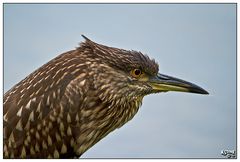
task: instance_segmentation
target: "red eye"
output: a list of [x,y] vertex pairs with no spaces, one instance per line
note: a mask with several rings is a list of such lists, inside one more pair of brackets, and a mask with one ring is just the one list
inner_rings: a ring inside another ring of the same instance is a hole
[[142,73],[143,72],[139,69],[134,69],[131,71],[131,75],[136,78],[138,78]]

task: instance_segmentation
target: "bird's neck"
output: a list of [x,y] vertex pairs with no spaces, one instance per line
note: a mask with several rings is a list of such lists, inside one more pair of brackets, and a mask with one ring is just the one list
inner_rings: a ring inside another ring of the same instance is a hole
[[119,106],[120,105],[113,105],[113,109],[117,109],[118,110],[113,110],[116,121],[116,127],[119,128],[132,119],[138,111],[140,106],[141,106],[143,97],[135,97],[130,100],[128,100],[123,103]]

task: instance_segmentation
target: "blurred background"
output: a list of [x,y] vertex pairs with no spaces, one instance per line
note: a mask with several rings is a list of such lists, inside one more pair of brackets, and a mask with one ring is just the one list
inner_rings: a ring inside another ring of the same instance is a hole
[[81,158],[226,158],[220,154],[222,150],[236,150],[236,17],[236,4],[4,4],[4,93],[36,69],[63,52],[76,48],[83,38],[79,35],[83,34],[98,43],[120,48],[140,51],[155,59],[159,64],[161,73],[180,78],[195,83],[208,91],[210,96],[173,92],[151,95],[144,98],[143,104],[138,113],[132,120],[121,128],[111,133],[84,154]]

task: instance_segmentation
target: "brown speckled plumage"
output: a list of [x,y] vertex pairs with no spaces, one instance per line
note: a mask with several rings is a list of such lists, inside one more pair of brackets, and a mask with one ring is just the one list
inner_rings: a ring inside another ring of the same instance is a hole
[[[4,128],[4,158],[70,158],[79,157],[88,149],[112,131],[120,127],[133,118],[137,112],[144,96],[151,93],[165,91],[167,90],[156,90],[146,82],[146,78],[154,77],[158,75],[158,66],[155,61],[139,52],[126,50],[104,46],[96,43],[85,37],[86,41],[82,43],[76,50],[69,51],[60,55],[35,71],[4,94],[4,122],[3,120]],[[131,74],[132,69],[140,69],[145,74],[142,80],[134,78]],[[167,80],[165,75],[164,80]]]
[[88,148],[96,143],[110,132],[119,127],[131,119],[138,110],[142,99],[142,95],[136,96],[125,84],[132,79],[124,74],[135,67],[146,69],[150,73],[157,73],[158,67],[156,63],[141,53],[103,46],[86,39],[77,49],[62,54],[41,67],[15,86],[4,95],[4,158],[55,158],[81,156]]

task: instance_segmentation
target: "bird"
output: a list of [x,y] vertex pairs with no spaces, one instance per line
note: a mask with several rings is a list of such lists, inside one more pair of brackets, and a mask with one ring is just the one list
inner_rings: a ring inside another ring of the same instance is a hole
[[156,93],[172,91],[186,92],[202,94],[209,94],[206,90],[192,83],[160,73],[158,63],[145,54],[134,50],[127,50],[108,46],[97,43],[82,35],[84,41],[79,46],[74,49],[59,55],[30,74],[24,79],[14,86],[4,94],[3,105],[3,153],[4,158],[78,158],[90,148],[106,136],[111,132],[121,127],[135,116],[141,106],[144,96]]

